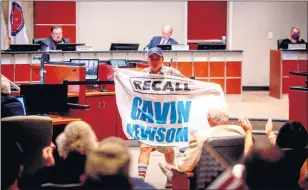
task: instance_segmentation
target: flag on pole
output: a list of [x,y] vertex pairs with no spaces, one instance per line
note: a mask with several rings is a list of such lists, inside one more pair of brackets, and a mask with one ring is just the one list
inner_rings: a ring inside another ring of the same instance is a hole
[[1,16],[0,14],[1,18],[1,50],[7,50],[8,48],[8,37],[7,26],[6,26],[2,10],[1,12]]
[[9,34],[9,43],[12,44],[29,44],[29,41],[26,32],[25,22],[21,4],[20,1],[10,1],[9,6],[8,28]]
[[234,176],[231,169],[226,169],[221,175],[206,188],[208,189],[230,190],[236,190],[243,189],[244,185],[243,186],[242,180]]

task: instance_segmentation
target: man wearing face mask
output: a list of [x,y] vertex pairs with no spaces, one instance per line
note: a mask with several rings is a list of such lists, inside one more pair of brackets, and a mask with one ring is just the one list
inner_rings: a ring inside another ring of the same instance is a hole
[[70,40],[62,37],[62,30],[61,26],[57,25],[53,25],[55,26],[52,26],[50,32],[51,30],[51,36],[48,38],[42,41],[41,42],[41,50],[45,51],[48,47],[49,49],[50,50],[56,50],[57,48],[57,44],[62,43],[70,43]]
[[291,33],[287,39],[283,40],[281,44],[286,43],[304,43],[306,42],[302,39],[300,39],[300,30],[298,28],[294,27],[291,28]]
[[173,28],[169,25],[165,25],[162,29],[162,36],[157,36],[153,37],[148,45],[144,48],[145,50],[150,49],[157,46],[157,45],[162,44],[178,44],[178,42],[172,38],[171,37],[171,36],[173,32]]

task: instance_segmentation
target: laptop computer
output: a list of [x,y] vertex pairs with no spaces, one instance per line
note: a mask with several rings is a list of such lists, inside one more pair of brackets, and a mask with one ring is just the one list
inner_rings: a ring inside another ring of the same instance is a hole
[[170,44],[158,44],[157,47],[161,48],[163,50],[172,50],[172,45]]
[[38,44],[11,44],[8,50],[6,51],[37,51],[41,49],[41,46]]
[[76,47],[79,46],[85,46],[85,43],[59,43],[56,48],[57,50],[68,51],[76,51]]
[[27,115],[25,103],[25,99],[24,96],[16,96],[16,97],[22,104],[25,115]]
[[110,51],[115,50],[138,50],[139,46],[139,44],[122,43],[112,43],[110,49]]

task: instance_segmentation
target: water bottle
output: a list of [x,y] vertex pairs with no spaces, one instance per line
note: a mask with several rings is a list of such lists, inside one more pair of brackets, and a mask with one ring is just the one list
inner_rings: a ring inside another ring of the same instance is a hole
[[225,44],[226,44],[226,36],[222,36],[222,39]]

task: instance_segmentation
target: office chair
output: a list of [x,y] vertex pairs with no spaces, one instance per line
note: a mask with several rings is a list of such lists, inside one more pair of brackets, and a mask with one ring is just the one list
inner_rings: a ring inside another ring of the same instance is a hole
[[[193,174],[187,174],[174,171],[173,182],[173,187],[181,189],[185,189],[187,187],[181,187],[177,184],[186,184],[183,181],[183,176],[187,176],[185,180],[189,180],[189,189],[204,189],[210,185],[221,173],[238,162],[242,155],[244,150],[245,136],[241,135],[236,136],[214,137],[209,138],[205,141],[198,165],[194,168]],[[180,173],[182,176],[179,176]],[[180,179],[182,182],[179,182]]]
[[277,50],[280,50],[281,48],[281,44],[284,39],[278,39],[277,42]]
[[12,130],[8,127],[6,127],[1,121],[1,153],[2,151],[1,158],[1,189],[7,189],[11,187],[14,183],[15,180],[18,176],[18,174],[20,170],[20,166],[22,162],[22,153],[18,145],[15,140],[15,139],[12,138],[13,134],[13,130]]
[[41,44],[41,41],[45,40],[47,38],[36,38],[32,40],[32,43],[35,44]]
[[14,140],[14,142],[19,144],[22,154],[23,159],[21,163],[24,167],[21,177],[18,183],[19,188],[22,188],[27,181],[27,178],[32,175],[38,170],[45,166],[44,161],[42,157],[42,152],[43,148],[50,145],[52,138],[53,128],[52,121],[50,117],[38,116],[14,116],[10,117],[2,118],[1,121],[2,130],[5,130],[9,137]]

